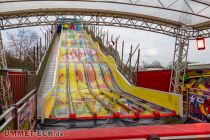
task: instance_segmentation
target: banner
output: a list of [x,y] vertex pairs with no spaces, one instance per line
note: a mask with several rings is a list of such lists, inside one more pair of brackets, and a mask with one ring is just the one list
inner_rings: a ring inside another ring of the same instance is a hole
[[189,96],[189,113],[190,117],[192,117],[199,120],[203,122],[208,122],[207,116],[210,117],[210,96],[201,95],[192,93],[190,93]]

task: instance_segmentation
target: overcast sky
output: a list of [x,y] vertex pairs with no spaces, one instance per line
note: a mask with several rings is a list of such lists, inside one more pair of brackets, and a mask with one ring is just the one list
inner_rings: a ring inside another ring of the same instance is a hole
[[[140,44],[141,53],[140,60],[141,65],[143,61],[150,63],[154,61],[158,61],[162,63],[163,65],[167,65],[168,63],[172,62],[173,58],[174,46],[175,42],[175,38],[173,37],[168,36],[151,32],[139,30],[123,28],[115,27],[103,27],[103,30],[109,30],[110,36],[112,33],[114,37],[116,37],[120,34],[120,38],[119,42],[122,42],[122,40],[125,40],[125,50],[124,61],[128,60],[128,56],[130,49],[130,45],[133,44],[134,48],[137,44],[141,43]],[[206,49],[204,50],[198,51],[196,48],[196,44],[195,40],[190,42],[189,50],[188,61],[191,61],[201,63],[210,63],[210,38],[206,39]],[[15,32],[18,30],[16,29],[10,29],[12,30],[8,30],[2,31],[2,35],[4,42],[5,46],[7,44],[6,39],[7,41],[7,37],[6,33],[9,32]],[[29,29],[36,31],[41,35],[40,27],[30,27]],[[118,50],[121,55],[121,43],[119,43]],[[133,59],[135,60],[136,55]]]
[[[145,61],[149,63],[156,60],[161,62],[161,63],[165,65],[173,61],[173,57],[175,41],[175,39],[176,38],[165,35],[146,31],[131,29],[112,27],[104,27],[107,31],[107,29],[111,31],[108,32],[110,32],[117,37],[119,34],[121,39],[121,40],[125,40],[127,49],[127,55],[129,52],[131,42],[136,47],[138,43],[142,44],[140,45],[141,51],[141,62]],[[196,41],[194,40],[190,41],[188,59],[188,61],[191,61],[201,63],[210,63],[210,40],[209,38],[205,40],[206,42],[206,49],[204,50],[200,50],[198,51],[196,47]]]

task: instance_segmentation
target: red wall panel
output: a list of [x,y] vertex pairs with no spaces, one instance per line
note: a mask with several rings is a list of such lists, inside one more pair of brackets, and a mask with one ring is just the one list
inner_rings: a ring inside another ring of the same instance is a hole
[[13,103],[15,103],[25,96],[25,90],[26,76],[24,72],[15,72],[9,71],[8,74],[10,82],[10,84],[13,96]]
[[148,88],[149,88],[157,90],[166,91],[168,92],[169,91],[170,83],[171,74],[171,70],[156,70],[154,71],[141,71],[137,73],[137,86]]

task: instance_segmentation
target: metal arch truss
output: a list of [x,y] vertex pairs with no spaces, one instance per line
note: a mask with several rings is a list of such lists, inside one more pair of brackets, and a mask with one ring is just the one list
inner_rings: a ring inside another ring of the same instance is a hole
[[[173,61],[172,71],[171,75],[170,92],[179,93],[183,94],[182,93],[183,91],[181,89],[184,84],[184,77],[187,64],[187,60],[189,44],[189,38],[184,37],[180,38],[181,37],[176,37],[175,46]],[[183,32],[181,31],[180,31],[181,33]]]
[[200,37],[209,38],[210,36],[210,26],[204,29],[199,30],[198,34],[198,38],[200,35]]
[[[150,2],[145,2],[141,0],[77,0],[79,2],[95,3],[99,3],[99,2],[103,4],[109,3],[110,4],[127,5],[134,6],[138,6],[139,8],[144,7],[155,9],[165,10],[171,12],[177,12],[183,14],[193,15],[199,17],[201,17],[208,20],[210,19],[210,17],[206,12],[208,13],[210,9],[210,3],[205,1],[199,0],[167,0],[169,1],[163,0],[150,0]],[[18,2],[25,2],[26,0],[1,0],[0,3],[0,4],[9,3],[14,3],[14,4]],[[182,6],[186,7],[185,9],[181,9],[179,5],[178,7],[177,4],[181,4],[180,3],[184,4]],[[76,0],[63,0],[64,1],[72,2]],[[50,0],[35,0],[38,1],[48,1]],[[34,0],[27,0],[28,2],[32,1]],[[55,1],[56,0],[52,0],[50,1]],[[196,5],[198,6],[195,6]]]
[[[3,16],[0,15],[0,18],[2,18],[2,25],[0,25],[0,30],[4,30],[8,29],[25,27],[34,26],[52,25],[55,24],[55,20],[62,17],[64,18],[68,17],[69,18],[76,18],[80,20],[84,25],[93,25],[110,26],[123,27],[137,29],[142,30],[159,33],[175,37],[177,36],[181,36],[183,35],[179,34],[179,30],[180,26],[178,25],[171,24],[158,21],[151,20],[149,19],[122,15],[114,15],[114,13],[110,13],[106,15],[98,13],[96,14],[91,13],[87,13],[69,12],[64,15],[61,13],[47,13],[38,15],[26,15],[28,14],[23,15]],[[198,35],[198,30],[197,30],[190,28],[186,28],[185,32],[185,36],[191,36],[191,39]]]
[[[18,13],[6,14],[0,14],[0,19],[2,23],[0,25],[0,30],[4,30],[8,29],[26,27],[34,26],[53,25],[55,20],[60,17],[67,17],[80,19],[83,24],[90,25],[112,26],[121,27],[131,28],[159,33],[175,37],[179,36],[185,36],[192,40],[200,36],[207,38],[210,37],[210,26],[202,27],[186,26],[182,24],[173,23],[143,16],[132,15],[126,13],[120,14],[116,12],[111,11],[95,10],[83,10],[75,9],[71,10],[67,9],[49,9],[42,11],[43,10],[33,11],[19,11]],[[180,34],[178,30],[182,29],[184,33],[183,35]]]

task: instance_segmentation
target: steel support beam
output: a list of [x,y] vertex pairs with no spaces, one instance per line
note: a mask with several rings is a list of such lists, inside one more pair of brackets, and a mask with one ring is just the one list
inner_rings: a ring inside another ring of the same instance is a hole
[[209,38],[210,36],[210,27],[207,27],[207,28],[199,30],[198,34],[198,38],[199,37]]
[[[77,16],[76,18],[80,20],[82,24],[89,25],[93,25],[110,26],[123,27],[136,29],[154,32],[164,34],[171,36],[176,36],[177,27],[175,27],[168,25],[153,23],[152,23],[149,21],[145,21],[141,19],[127,19],[111,17],[100,17],[100,20],[95,20],[94,18],[96,17],[92,16]],[[32,17],[27,19],[24,17],[23,16],[20,20],[19,18],[13,19],[5,19],[4,21],[4,25],[0,27],[0,30],[25,27],[34,26],[52,25],[54,24],[54,20],[48,20],[47,17],[41,21],[37,21],[39,20],[38,17]],[[21,21],[17,23],[11,22],[15,20],[19,20]],[[59,16],[55,16],[54,19],[55,19]],[[67,16],[62,16],[65,17],[69,17]]]
[[9,15],[0,14],[0,19],[2,20],[2,24],[0,26],[0,30],[4,30],[9,29],[26,27],[35,26],[37,26],[54,25],[57,18],[76,18],[80,20],[82,24],[87,25],[111,26],[129,28],[148,31],[152,32],[159,33],[175,37],[178,36],[182,36],[189,37],[189,39],[196,39],[199,35],[205,37],[210,37],[210,28],[204,29],[197,29],[193,27],[189,26],[185,27],[183,35],[179,34],[179,30],[181,26],[182,25],[176,25],[176,24],[159,21],[156,21],[153,19],[143,17],[139,17],[135,15],[125,15],[113,12],[114,13],[105,13],[105,11],[91,11],[93,12],[83,11],[82,12],[72,10],[72,12],[60,11],[59,12],[53,11],[48,11],[37,13],[39,11],[35,11],[31,13],[26,12],[26,13],[15,14]]
[[0,69],[4,69],[6,66],[5,59],[4,52],[3,48],[4,50],[3,46],[3,43],[1,33],[1,29],[0,31]]
[[[180,26],[172,23],[166,23],[152,19],[135,15],[126,15],[118,13],[112,12],[114,13],[107,13],[104,11],[81,11],[73,11],[72,9],[72,12],[62,11],[57,12],[55,11],[48,11],[37,13],[39,11],[35,11],[31,13],[24,12],[19,14],[14,14],[10,15],[4,14],[0,14],[0,19],[1,17],[3,22],[0,28],[0,30],[4,30],[8,29],[35,26],[54,25],[54,21],[58,18],[76,18],[80,20],[82,24],[87,25],[112,26],[130,28],[142,30],[159,33],[175,37],[175,36],[179,36],[178,32],[177,32]],[[192,32],[195,33],[197,32]]]
[[[187,60],[189,44],[189,40],[190,39],[183,36],[181,37],[176,37],[175,46],[173,61],[172,71],[171,78],[170,88],[170,92],[178,93],[182,94],[182,90],[179,89],[184,85],[184,77],[187,64]],[[180,29],[180,34],[181,34],[185,33],[182,31],[185,29],[181,30]]]
[[[101,4],[112,4],[114,7],[116,4],[116,7],[122,5],[130,6],[129,9],[132,5],[134,7],[144,8],[157,9],[171,12],[183,14],[187,14],[191,16],[194,16],[206,19],[207,21],[208,19],[209,21],[210,17],[208,14],[205,14],[209,12],[209,9],[210,5],[208,2],[204,2],[197,0],[182,0],[184,1],[178,0],[172,0],[163,2],[163,0],[150,0],[150,2],[148,3],[143,2],[145,1],[137,0],[125,0],[121,1],[105,0],[78,0],[76,1],[85,4],[83,5],[90,4],[96,4],[100,3]],[[5,3],[6,4],[9,4],[8,5],[12,3],[17,5],[20,2],[25,2],[26,0],[5,0],[1,0],[0,3],[3,7]],[[180,3],[186,7],[185,9],[180,9],[177,5],[177,4],[181,4]],[[62,0],[59,2],[63,3],[61,2],[75,2],[75,0]],[[41,2],[46,1],[50,1],[48,0],[36,0],[36,2],[40,1]],[[27,2],[31,2],[35,0],[27,0],[27,1]],[[200,6],[196,7],[195,6],[196,4]],[[53,1],[57,1],[55,0],[50,0]],[[24,8],[25,7],[21,8],[24,9]]]

